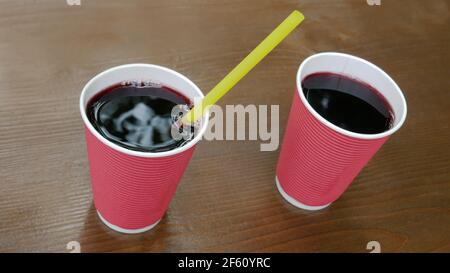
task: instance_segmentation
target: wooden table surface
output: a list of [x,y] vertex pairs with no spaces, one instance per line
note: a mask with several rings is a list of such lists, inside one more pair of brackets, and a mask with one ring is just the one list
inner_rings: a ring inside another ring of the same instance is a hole
[[[0,252],[67,252],[66,243],[78,240],[83,252],[365,252],[368,241],[379,241],[382,252],[450,252],[450,0],[420,1],[382,0],[380,6],[369,6],[365,0],[332,1],[324,0],[235,0],[221,1],[197,0],[121,1],[81,0],[81,6],[68,6],[65,0],[0,0]],[[108,229],[98,219],[93,206],[83,127],[78,108],[78,100],[82,86],[97,73],[115,65],[140,62],[163,65],[183,73],[207,91],[295,8],[306,14],[306,21],[223,99],[219,104],[280,104],[280,129],[283,133],[295,85],[294,76],[301,61],[311,54],[324,51],[339,51],[359,56],[377,64],[390,74],[404,91],[409,109],[407,121],[403,128],[390,139],[357,178],[345,194],[328,209],[314,213],[302,211],[286,203],[275,188],[274,175],[279,151],[261,153],[259,141],[204,141],[200,143],[165,217],[154,230],[140,235],[122,235]]]

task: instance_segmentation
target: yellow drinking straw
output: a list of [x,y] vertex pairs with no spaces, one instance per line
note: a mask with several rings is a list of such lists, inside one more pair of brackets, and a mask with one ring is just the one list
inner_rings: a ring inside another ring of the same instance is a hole
[[190,124],[196,121],[202,117],[204,112],[211,106],[213,105],[232,88],[252,69],[269,53],[297,27],[304,19],[303,13],[295,10],[270,34],[243,60],[227,75],[205,96],[200,105],[195,105],[190,111],[186,113],[182,119],[183,124]]

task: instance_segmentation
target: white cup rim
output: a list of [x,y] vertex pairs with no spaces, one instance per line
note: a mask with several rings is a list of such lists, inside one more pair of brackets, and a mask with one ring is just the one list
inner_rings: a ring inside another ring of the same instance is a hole
[[[169,73],[181,79],[193,88],[197,94],[199,98],[203,99],[204,95],[200,89],[188,78],[180,73],[168,68],[159,65],[139,63],[133,64],[126,64],[113,67],[101,72],[88,81],[81,93],[79,103],[80,111],[84,124],[93,135],[104,144],[117,151],[128,155],[145,158],[158,158],[176,155],[188,150],[198,143],[201,139],[207,128],[209,119],[209,111],[205,112],[201,128],[195,137],[185,145],[169,151],[159,152],[144,152],[128,149],[118,145],[110,141],[103,136],[93,127],[86,114],[85,101],[87,91],[93,83],[103,77],[107,74],[121,69],[141,67],[142,68],[149,68],[161,70],[167,73]],[[122,79],[126,81],[130,79]],[[103,90],[99,90],[96,92],[100,92]],[[121,79],[116,82],[121,82]]]
[[[370,62],[361,58],[349,54],[334,52],[321,52],[308,57],[301,63],[296,76],[297,92],[298,92],[301,100],[311,114],[320,122],[329,128],[343,135],[359,139],[366,139],[366,140],[383,138],[391,135],[401,128],[401,127],[405,121],[407,113],[407,106],[405,98],[402,91],[392,78],[385,72],[382,69]],[[326,56],[336,56],[348,58],[362,63],[373,68],[385,78],[386,78],[394,88],[395,92],[397,92],[401,100],[401,107],[403,107],[402,116],[393,118],[398,119],[398,120],[393,127],[388,130],[381,133],[373,134],[368,134],[358,133],[347,130],[335,125],[323,117],[310,105],[305,96],[302,89],[302,80],[301,76],[305,67],[312,59],[317,58],[324,57]]]

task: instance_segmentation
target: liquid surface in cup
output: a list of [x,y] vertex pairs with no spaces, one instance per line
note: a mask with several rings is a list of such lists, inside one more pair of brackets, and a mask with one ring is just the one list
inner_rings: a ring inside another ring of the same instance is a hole
[[178,92],[168,87],[147,83],[128,82],[112,86],[104,90],[90,100],[87,106],[87,114],[91,123],[99,133],[109,140],[119,145],[128,149],[144,152],[162,152],[172,150],[187,143],[190,139],[181,139],[177,140],[172,137],[171,131],[173,127],[172,111],[175,106],[191,108],[191,101]]
[[369,85],[346,76],[330,73],[316,73],[306,77],[302,83],[302,88],[305,96],[311,106],[324,118],[335,125],[341,128],[352,132],[366,134],[374,134],[381,133],[390,129],[392,125],[393,119],[392,109],[384,97],[375,89]]

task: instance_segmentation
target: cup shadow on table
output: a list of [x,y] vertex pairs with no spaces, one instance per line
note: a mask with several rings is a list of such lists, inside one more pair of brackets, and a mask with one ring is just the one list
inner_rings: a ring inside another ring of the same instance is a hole
[[82,252],[166,252],[166,239],[169,234],[166,224],[166,216],[164,216],[159,224],[151,230],[140,234],[124,234],[112,230],[102,223],[97,214],[94,204],[92,203],[87,213],[80,235],[80,243]]

